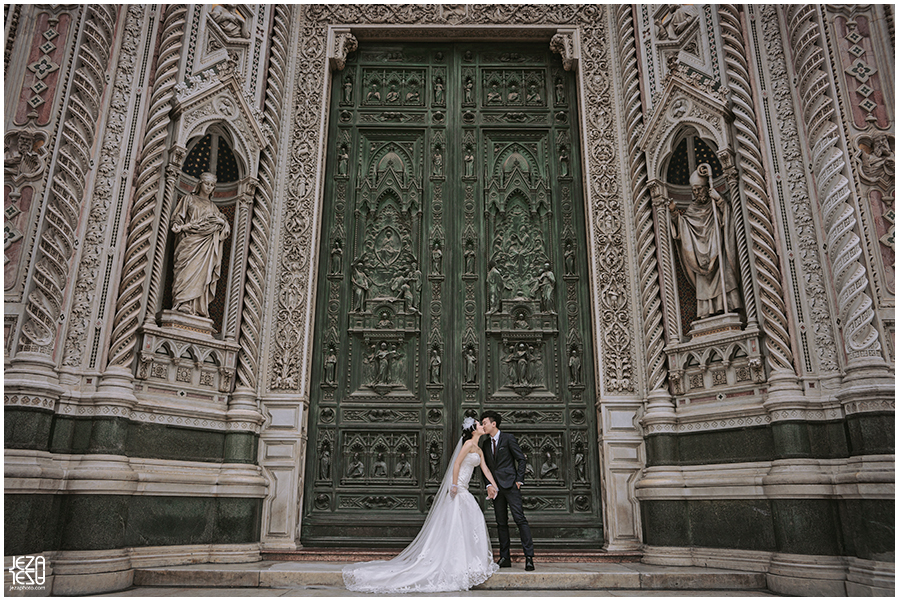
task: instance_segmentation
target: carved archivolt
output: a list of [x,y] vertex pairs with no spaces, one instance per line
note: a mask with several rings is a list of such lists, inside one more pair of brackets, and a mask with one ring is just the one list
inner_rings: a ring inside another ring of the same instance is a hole
[[151,242],[154,236],[153,225],[157,209],[158,195],[164,175],[164,157],[170,121],[170,104],[173,99],[182,47],[187,6],[181,4],[167,6],[162,26],[162,32],[157,69],[152,92],[146,133],[144,139],[126,245],[126,253],[118,294],[108,365],[130,367],[134,359],[142,300],[146,290]]
[[69,276],[69,261],[75,249],[75,232],[88,173],[91,169],[90,150],[93,145],[101,97],[106,85],[106,72],[109,65],[118,7],[114,5],[91,5],[85,24],[85,34],[74,75],[74,84],[60,135],[62,139],[55,171],[51,179],[46,220],[38,246],[32,290],[28,293],[19,351],[51,354],[63,308],[63,292]]
[[851,365],[881,359],[882,351],[878,333],[873,323],[875,317],[868,276],[860,260],[863,251],[860,238],[855,231],[859,225],[856,213],[848,201],[851,195],[848,166],[840,144],[841,138],[834,100],[829,96],[830,80],[823,66],[826,56],[816,5],[792,6],[786,9],[787,29],[790,33],[794,69],[798,74],[798,92],[811,148],[816,186],[825,221],[828,254],[834,283],[838,289],[837,304],[847,356]]

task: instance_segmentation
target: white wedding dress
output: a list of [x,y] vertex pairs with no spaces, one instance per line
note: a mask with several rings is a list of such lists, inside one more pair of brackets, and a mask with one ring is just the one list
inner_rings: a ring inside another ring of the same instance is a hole
[[431,509],[421,530],[412,543],[396,557],[388,561],[373,561],[349,565],[343,568],[343,578],[346,588],[351,591],[384,594],[395,593],[465,591],[487,580],[499,567],[493,560],[489,535],[481,508],[467,488],[475,467],[480,464],[480,455],[474,452],[467,454],[461,463],[458,479],[458,493],[453,497],[449,496],[453,464],[461,448],[460,441]]

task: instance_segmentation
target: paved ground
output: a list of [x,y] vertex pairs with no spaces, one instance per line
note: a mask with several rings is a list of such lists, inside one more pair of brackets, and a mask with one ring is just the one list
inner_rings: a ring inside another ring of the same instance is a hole
[[[120,592],[99,595],[94,597],[120,596],[125,597],[353,597],[370,595],[345,590],[340,588],[323,586],[309,586],[296,588],[241,588],[137,587]],[[434,597],[599,597],[607,596],[624,597],[646,596],[660,597],[759,597],[776,595],[769,592],[760,591],[712,590],[585,590],[573,591],[545,590],[541,591],[491,590],[473,590],[468,592],[458,592],[427,594],[407,594],[407,596]]]

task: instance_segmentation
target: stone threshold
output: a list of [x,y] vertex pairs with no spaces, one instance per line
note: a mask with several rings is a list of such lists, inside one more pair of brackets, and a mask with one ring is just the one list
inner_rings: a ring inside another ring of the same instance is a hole
[[[474,589],[493,590],[760,590],[766,590],[766,575],[762,573],[700,567],[672,567],[648,565],[637,563],[598,563],[592,562],[543,564],[536,562],[537,571],[525,572],[523,563],[514,563],[512,568],[503,569]],[[135,569],[133,586],[202,587],[245,587],[274,588],[319,586],[343,588],[342,569],[347,563],[335,562],[299,562],[266,560],[260,562],[241,564],[205,564]]]
[[[297,551],[261,552],[262,560],[307,562],[339,562],[343,563],[390,559],[398,555],[403,549],[304,548]],[[536,552],[534,559],[536,563],[639,563],[643,555],[639,552],[609,552],[601,550],[544,550]],[[511,562],[524,562],[524,557],[521,550],[511,553]],[[494,559],[499,559],[499,552],[494,550]]]

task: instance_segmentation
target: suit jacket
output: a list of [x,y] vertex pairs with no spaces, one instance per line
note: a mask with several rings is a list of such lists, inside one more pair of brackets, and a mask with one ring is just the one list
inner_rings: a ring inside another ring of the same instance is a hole
[[[499,487],[508,489],[515,487],[516,482],[524,482],[526,467],[526,457],[519,446],[514,435],[501,431],[499,437],[496,458],[492,452],[491,436],[485,436],[481,444],[482,449],[485,455],[485,461]],[[485,483],[489,483],[485,477]]]

